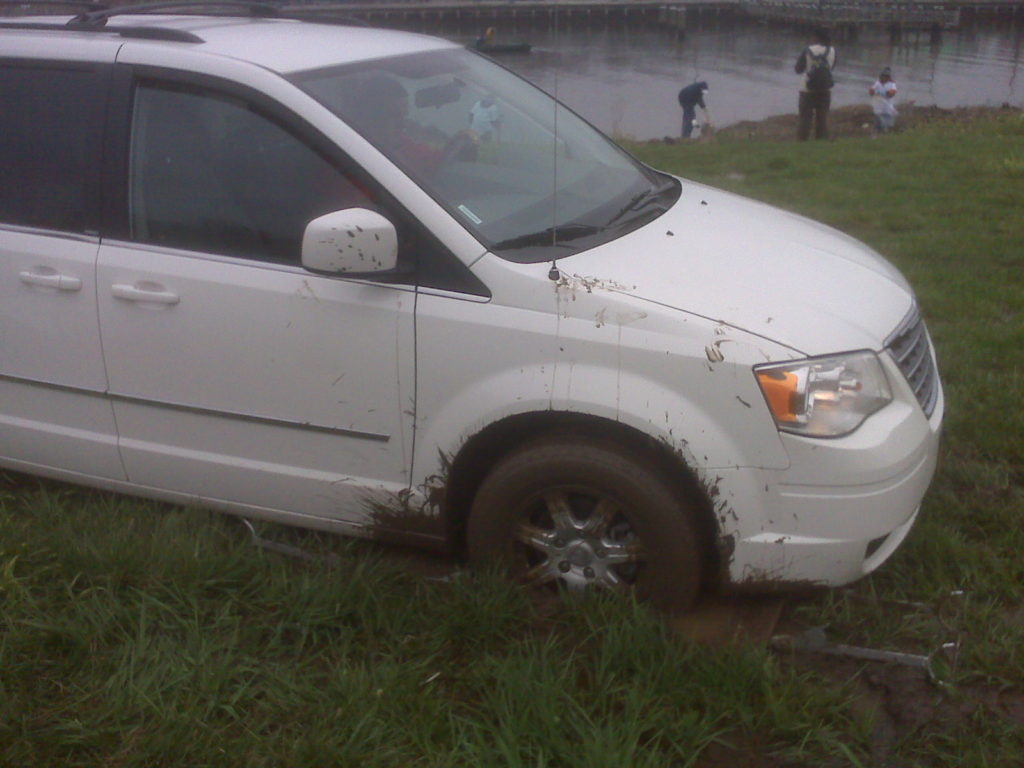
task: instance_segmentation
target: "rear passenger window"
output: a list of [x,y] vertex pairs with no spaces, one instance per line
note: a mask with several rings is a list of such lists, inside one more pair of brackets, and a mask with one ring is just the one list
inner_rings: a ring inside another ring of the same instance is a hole
[[79,233],[95,232],[98,207],[100,140],[104,88],[100,70],[76,65],[45,65],[7,60],[0,64],[0,222]]
[[287,129],[240,99],[196,88],[144,83],[136,89],[131,146],[130,189],[130,222],[132,239],[172,247],[288,263],[299,263],[302,236],[308,222],[324,213],[350,207],[373,207],[366,195],[330,162]]

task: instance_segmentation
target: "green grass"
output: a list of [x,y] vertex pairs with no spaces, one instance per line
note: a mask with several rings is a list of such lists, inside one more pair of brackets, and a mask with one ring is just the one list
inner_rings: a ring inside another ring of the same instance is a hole
[[734,142],[633,148],[649,163],[822,219],[864,240],[891,258],[913,282],[937,345],[947,394],[947,423],[940,469],[919,523],[892,561],[853,588],[790,602],[786,621],[826,626],[835,640],[925,654],[955,636],[964,642],[957,664],[942,667],[951,687],[930,687],[917,672],[741,646],[710,648],[676,638],[658,617],[625,599],[590,596],[553,613],[489,573],[436,582],[402,569],[378,547],[306,533],[274,531],[310,550],[338,554],[331,564],[292,560],[251,546],[243,528],[232,519],[0,474],[0,766],[615,766],[1017,766],[1024,751],[1024,491],[1024,385],[1024,175],[1024,120],[1007,116],[968,128],[939,125],[874,141],[855,139],[819,144]]

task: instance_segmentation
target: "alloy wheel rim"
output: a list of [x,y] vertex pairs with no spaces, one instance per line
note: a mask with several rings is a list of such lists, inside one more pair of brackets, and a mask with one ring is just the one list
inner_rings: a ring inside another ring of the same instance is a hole
[[620,591],[633,585],[646,560],[642,545],[619,504],[607,496],[587,490],[559,488],[546,490],[527,505],[527,513],[515,529],[514,536],[526,560],[526,567],[521,579],[530,586],[560,586],[571,591],[582,591],[593,588]]

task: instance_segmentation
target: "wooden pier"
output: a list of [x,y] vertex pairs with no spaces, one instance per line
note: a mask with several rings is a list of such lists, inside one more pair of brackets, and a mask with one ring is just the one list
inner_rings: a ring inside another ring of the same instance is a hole
[[850,25],[891,27],[895,25],[906,28],[930,28],[951,29],[960,25],[960,7],[944,3],[900,2],[857,2],[841,1],[819,2],[812,0],[743,0],[742,7],[745,14],[758,19],[795,24],[807,24],[829,28],[846,27]]
[[632,21],[647,21],[683,25],[685,16],[715,15],[720,16],[738,13],[743,0],[545,0],[415,0],[375,2],[358,1],[342,3],[302,3],[303,8],[327,8],[370,23],[388,26],[405,25],[411,22],[432,23],[457,23],[469,22],[482,26],[494,23],[551,24],[556,21],[587,26]]
[[712,0],[396,0],[341,2],[331,1],[320,3],[307,0],[295,6],[340,13],[375,25],[410,28],[451,25],[478,28],[499,24],[505,27],[548,25],[563,23],[580,26],[605,25],[629,22],[646,22],[683,31],[688,23],[709,17],[720,18],[738,17],[803,26],[819,25],[835,29],[849,29],[865,26],[880,26],[892,29],[948,29],[957,27],[964,21],[988,16],[1024,21],[1024,0]]

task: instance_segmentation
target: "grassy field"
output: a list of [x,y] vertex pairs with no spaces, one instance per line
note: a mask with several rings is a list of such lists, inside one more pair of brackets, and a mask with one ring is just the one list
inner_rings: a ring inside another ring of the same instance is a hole
[[789,766],[1019,766],[1024,752],[1024,597],[1024,120],[1014,113],[968,125],[939,124],[878,140],[852,139],[823,143],[726,141],[686,146],[650,144],[631,148],[655,166],[808,214],[856,235],[892,258],[914,284],[938,349],[947,395],[947,424],[940,470],[917,527],[888,565],[850,589],[787,602],[785,626],[826,626],[831,640],[921,654],[959,638],[959,656],[936,661],[944,684],[932,684],[919,669],[749,645],[704,646],[680,639],[658,617],[624,599],[589,595],[553,612],[488,573],[438,582],[403,568],[381,547],[279,529],[276,538],[338,556],[328,563],[307,563],[253,547],[239,522],[199,511],[170,508],[11,475],[0,475],[0,766],[522,766],[759,768]]

